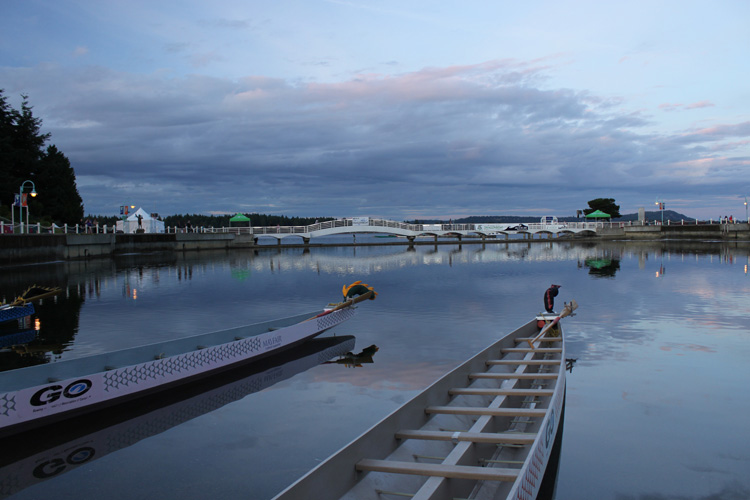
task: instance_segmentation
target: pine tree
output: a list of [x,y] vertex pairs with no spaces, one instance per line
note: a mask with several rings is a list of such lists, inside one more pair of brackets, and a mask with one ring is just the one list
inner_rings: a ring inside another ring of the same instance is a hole
[[84,216],[82,200],[76,186],[75,174],[68,159],[54,145],[44,149],[45,144],[49,139],[51,134],[41,132],[42,119],[35,116],[26,95],[22,95],[23,99],[20,112],[9,105],[2,89],[0,89],[0,206],[6,207],[11,204],[24,181],[31,180],[40,196],[29,200],[29,212],[34,219],[46,219],[50,222],[74,224]]
[[36,176],[37,190],[41,193],[45,193],[43,197],[39,197],[33,201],[39,204],[39,211],[59,224],[75,224],[83,218],[84,210],[82,200],[76,186],[76,180],[74,171],[65,155],[57,149],[56,145],[50,145],[40,160]]
[[9,105],[2,89],[0,89],[0,206],[6,207],[12,203],[15,190],[13,186],[19,187],[12,175],[11,166],[14,160],[14,152],[13,139],[16,121],[18,120],[18,112]]

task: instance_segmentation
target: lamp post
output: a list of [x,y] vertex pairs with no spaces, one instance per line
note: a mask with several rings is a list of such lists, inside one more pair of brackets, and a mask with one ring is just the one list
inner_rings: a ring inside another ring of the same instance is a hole
[[31,192],[29,193],[32,197],[36,197],[37,195],[34,182],[30,180],[26,180],[20,185],[19,196],[19,201],[20,223],[21,234],[25,233],[24,232],[23,215],[23,206],[25,205],[27,208],[27,215],[26,222],[27,228],[26,232],[28,232],[29,215],[29,211],[28,204],[24,199],[24,190],[28,182],[31,186]]
[[120,206],[120,212],[122,216],[122,231],[127,233],[126,228],[126,223],[129,213],[129,209],[134,209],[136,205],[130,205],[126,204]]
[[127,205],[122,205],[120,206],[120,210],[122,217],[123,221],[127,220],[127,217],[129,213],[129,209],[133,209],[136,207],[133,205],[129,205],[125,204]]
[[745,205],[746,213],[746,221],[749,225],[750,224],[750,220],[748,217],[748,203],[747,196],[745,196],[744,207]]
[[661,213],[661,223],[663,227],[664,217],[664,211],[665,205],[663,200],[659,200],[659,198],[657,198],[655,203],[658,207]]

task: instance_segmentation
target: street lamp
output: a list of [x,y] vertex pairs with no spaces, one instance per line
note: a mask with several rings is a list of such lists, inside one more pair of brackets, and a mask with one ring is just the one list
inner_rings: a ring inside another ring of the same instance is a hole
[[129,205],[125,204],[127,205],[121,205],[120,208],[120,212],[122,216],[123,221],[125,221],[126,220],[129,213],[129,209],[134,209],[136,205]]
[[29,211],[28,204],[24,197],[24,190],[28,182],[31,186],[31,192],[29,193],[32,197],[36,197],[37,195],[34,182],[30,180],[25,180],[20,187],[19,194],[19,200],[20,224],[21,234],[25,233],[24,232],[23,217],[23,206],[27,206],[27,213],[26,224],[27,228],[26,232],[28,233],[29,216]]
[[663,200],[660,201],[657,197],[655,204],[661,212],[661,223],[663,227],[664,218],[664,214],[665,204]]
[[745,199],[744,203],[746,211],[746,221],[749,225],[750,224],[750,220],[748,217],[748,205],[747,196],[745,196]]

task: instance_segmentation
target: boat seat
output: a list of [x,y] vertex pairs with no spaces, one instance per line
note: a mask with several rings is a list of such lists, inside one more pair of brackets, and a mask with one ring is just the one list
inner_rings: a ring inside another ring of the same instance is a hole
[[561,348],[506,348],[501,350],[504,353],[563,353]]
[[537,434],[531,433],[512,432],[496,433],[468,432],[434,431],[426,430],[400,430],[395,435],[396,438],[401,440],[410,439],[432,440],[443,441],[464,441],[478,443],[507,444],[533,444]]
[[469,374],[469,379],[477,379],[481,378],[488,379],[523,379],[527,380],[540,379],[554,379],[558,378],[558,373],[495,373],[485,372],[487,373],[475,373]]
[[554,390],[540,389],[504,389],[482,388],[453,388],[448,391],[450,395],[473,395],[496,396],[529,396],[550,397],[554,394]]
[[553,359],[537,360],[533,359],[527,360],[507,360],[503,359],[501,360],[490,360],[486,361],[486,366],[501,365],[558,365],[561,363],[562,359]]
[[[536,339],[537,341],[548,342],[558,342],[562,340],[562,338],[560,337],[543,337],[539,339]],[[515,339],[516,344],[517,343],[527,342],[531,340],[535,340],[535,338],[536,337],[519,337]]]
[[460,479],[506,481],[515,481],[519,471],[514,469],[487,467],[434,464],[368,459],[362,459],[356,465],[356,469],[360,471],[369,471],[439,477]]
[[455,406],[430,406],[425,409],[425,413],[432,414],[476,415],[505,416],[541,417],[545,416],[547,410],[543,409],[511,408],[466,407]]

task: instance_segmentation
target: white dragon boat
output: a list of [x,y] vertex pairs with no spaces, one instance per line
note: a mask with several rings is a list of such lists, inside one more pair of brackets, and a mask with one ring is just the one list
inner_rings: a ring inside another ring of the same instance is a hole
[[163,392],[76,418],[74,424],[63,430],[53,426],[17,434],[0,440],[0,499],[8,498],[29,487],[72,471],[132,445],[271,386],[334,358],[349,356],[355,345],[355,336],[345,335],[312,339],[290,349],[215,375],[202,378],[195,383],[182,386],[179,391]]
[[578,308],[574,300],[559,315],[543,313],[499,340],[446,375],[276,496],[274,500],[380,500],[410,498],[422,500],[481,499],[532,500],[537,497],[559,428],[564,403],[566,363],[562,328],[558,321]]
[[374,299],[376,292],[360,281],[343,288],[344,302],[329,305],[321,312],[315,312],[112,352],[0,372],[0,437],[75,416],[107,406],[179,385],[291,347],[335,327],[355,314],[355,304],[367,299]]

